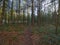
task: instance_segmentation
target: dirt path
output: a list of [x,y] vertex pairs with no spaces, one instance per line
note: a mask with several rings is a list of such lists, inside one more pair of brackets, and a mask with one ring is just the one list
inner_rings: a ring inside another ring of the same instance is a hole
[[20,34],[20,32],[14,32],[16,31],[10,32],[0,32],[0,45],[33,45],[32,38],[31,39],[31,34],[27,28],[24,32],[24,34]]

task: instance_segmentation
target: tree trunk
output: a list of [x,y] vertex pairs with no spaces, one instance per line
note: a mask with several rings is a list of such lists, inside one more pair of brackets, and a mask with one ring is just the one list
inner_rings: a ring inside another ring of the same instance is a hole
[[30,0],[32,1],[32,9],[31,20],[31,25],[34,25],[34,5],[33,4],[34,0]]
[[2,12],[1,19],[2,17],[1,21],[1,25],[2,24],[5,17],[5,0],[3,2]]
[[17,21],[20,21],[20,0],[19,1],[19,20]]
[[25,10],[23,8],[23,24],[25,24]]
[[11,24],[13,21],[13,0],[12,1],[12,2],[11,6],[12,4],[11,9]]
[[57,36],[58,31],[57,33],[58,27],[58,16],[56,10],[56,5],[54,1],[54,5],[55,13],[55,26],[56,28],[55,33]]
[[40,26],[41,20],[40,9],[40,0],[38,0],[38,8],[37,15],[38,13],[37,18],[37,22],[38,26]]

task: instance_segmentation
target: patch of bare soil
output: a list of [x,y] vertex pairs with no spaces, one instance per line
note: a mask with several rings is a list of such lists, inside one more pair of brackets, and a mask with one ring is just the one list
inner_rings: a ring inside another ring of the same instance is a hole
[[38,44],[39,36],[40,35],[35,34],[31,35],[28,33],[27,35],[27,32],[24,32],[24,34],[20,34],[19,32],[12,31],[14,32],[0,32],[0,45],[38,45],[39,43]]

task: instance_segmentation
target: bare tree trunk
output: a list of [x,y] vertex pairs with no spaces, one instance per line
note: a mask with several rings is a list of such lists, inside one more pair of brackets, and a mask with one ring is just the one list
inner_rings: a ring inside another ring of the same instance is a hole
[[25,9],[23,9],[23,24],[25,24]]
[[20,14],[20,0],[19,1],[19,16]]
[[11,10],[11,24],[13,21],[13,0],[12,0],[12,4],[10,5],[12,5]]
[[2,12],[1,19],[2,17],[1,21],[1,25],[2,24],[4,19],[5,13],[5,0],[3,2]]
[[58,25],[60,25],[60,20],[59,22],[60,16],[60,0],[57,2],[59,2],[58,9]]
[[56,28],[55,33],[57,36],[58,31],[57,33],[58,27],[58,16],[56,10],[56,5],[54,1],[54,5],[55,13],[54,11],[55,17],[55,26]]
[[37,19],[37,23],[40,27],[41,20],[40,9],[40,4],[41,6],[40,2],[41,4],[40,0],[38,0],[38,8],[37,15],[38,13]]
[[19,20],[18,20],[20,24],[20,0],[19,1]]
[[31,25],[34,25],[34,5],[33,4],[34,0],[30,0],[32,1],[32,9],[31,20]]
[[[57,30],[58,30],[59,21],[60,15],[60,0],[57,2],[59,2],[58,9],[58,15],[56,12],[56,33],[55,31],[56,35],[58,34]],[[55,5],[55,9],[56,11],[56,7]]]

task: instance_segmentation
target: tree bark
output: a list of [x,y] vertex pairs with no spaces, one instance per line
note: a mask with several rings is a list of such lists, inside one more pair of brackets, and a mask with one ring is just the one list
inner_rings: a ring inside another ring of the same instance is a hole
[[40,4],[41,6],[40,2],[41,4],[40,0],[38,0],[38,6],[37,15],[38,13],[37,18],[37,22],[38,26],[40,26],[41,20],[40,9]]
[[19,1],[19,20],[17,21],[20,21],[20,0]]
[[11,9],[11,24],[13,21],[13,0],[12,1],[12,2],[11,6],[12,4]]
[[34,0],[30,0],[32,1],[32,9],[31,20],[31,25],[34,25],[34,5],[33,4]]
[[1,24],[3,24],[3,20],[5,17],[5,0],[3,2],[2,11],[1,20]]

